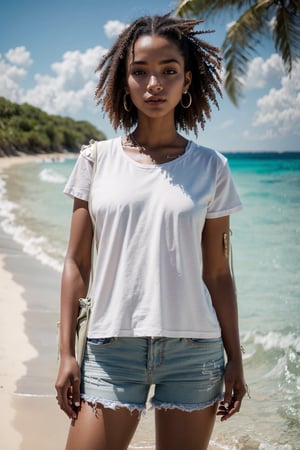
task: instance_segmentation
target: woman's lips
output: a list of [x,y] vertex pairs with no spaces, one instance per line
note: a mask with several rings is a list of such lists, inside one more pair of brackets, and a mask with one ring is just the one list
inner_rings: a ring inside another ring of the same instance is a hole
[[144,101],[148,104],[156,105],[163,104],[166,100],[163,98],[149,97],[151,98],[148,98]]

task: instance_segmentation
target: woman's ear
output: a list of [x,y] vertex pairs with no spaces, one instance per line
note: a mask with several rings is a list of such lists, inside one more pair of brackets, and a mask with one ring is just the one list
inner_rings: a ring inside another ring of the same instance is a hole
[[186,73],[185,71],[185,79],[183,92],[186,92],[189,88],[191,84],[192,80],[192,73],[191,71],[187,71]]

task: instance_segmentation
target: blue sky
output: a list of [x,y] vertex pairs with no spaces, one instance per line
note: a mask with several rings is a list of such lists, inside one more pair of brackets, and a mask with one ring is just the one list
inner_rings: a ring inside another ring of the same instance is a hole
[[[175,3],[168,0],[111,0],[104,2],[92,0],[52,0],[45,2],[30,0],[22,2],[18,0],[10,0],[0,6],[0,95],[19,103],[28,102],[50,113],[64,115],[77,119],[90,121],[111,138],[115,135],[108,121],[94,102],[94,92],[96,81],[94,70],[104,51],[112,45],[117,33],[122,27],[140,15],[149,14],[164,13],[171,9]],[[204,131],[200,130],[197,141],[201,144],[222,151],[300,151],[300,62],[295,68],[294,75],[290,78],[284,73],[280,59],[275,52],[271,42],[264,42],[249,65],[243,97],[238,108],[233,106],[225,93],[220,102],[220,110],[213,108],[212,117]],[[217,20],[203,24],[205,29],[216,29],[215,33],[207,35],[206,39],[216,45],[221,45],[228,25],[237,17],[222,16]]]

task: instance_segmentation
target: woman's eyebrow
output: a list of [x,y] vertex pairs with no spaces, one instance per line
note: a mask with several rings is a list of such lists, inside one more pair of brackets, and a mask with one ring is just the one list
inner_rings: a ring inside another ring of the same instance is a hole
[[[175,63],[179,65],[181,63],[175,58],[171,58],[167,59],[159,61],[159,64],[162,65],[173,63]],[[133,65],[147,65],[147,62],[145,61],[141,61],[135,60],[129,64],[132,66]]]

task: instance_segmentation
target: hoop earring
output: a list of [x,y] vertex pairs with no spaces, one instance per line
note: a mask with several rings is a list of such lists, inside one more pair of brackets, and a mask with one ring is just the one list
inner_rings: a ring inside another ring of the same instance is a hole
[[126,93],[125,93],[123,97],[123,105],[124,109],[126,112],[130,112],[131,109],[132,108],[128,107],[127,102],[127,98],[126,100],[127,95],[130,95]]
[[187,91],[182,94],[187,95],[188,95],[188,102],[189,103],[185,104],[182,102],[182,98],[180,103],[181,105],[184,109],[188,109],[191,106],[192,102],[192,97],[190,93],[190,92]]

